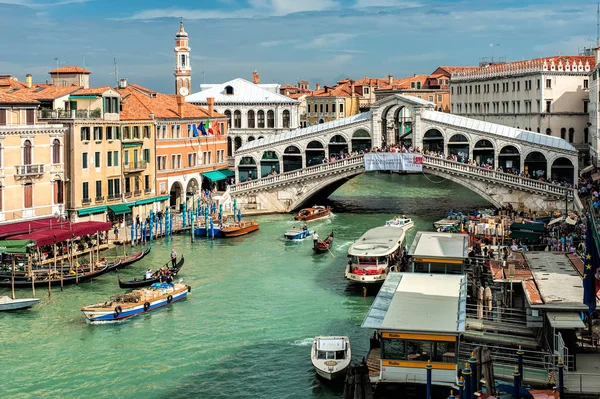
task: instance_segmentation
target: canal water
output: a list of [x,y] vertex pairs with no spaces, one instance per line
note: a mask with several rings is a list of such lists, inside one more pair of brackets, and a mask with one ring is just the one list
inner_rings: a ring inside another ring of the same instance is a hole
[[[324,383],[315,376],[309,357],[311,341],[315,335],[349,335],[355,363],[366,355],[372,331],[359,328],[374,298],[363,298],[360,287],[350,287],[343,277],[348,246],[366,230],[383,224],[394,215],[405,214],[416,221],[416,228],[409,232],[409,244],[418,230],[431,230],[432,222],[445,216],[450,208],[468,211],[489,206],[482,198],[451,182],[421,175],[371,174],[360,176],[348,182],[329,197],[334,209],[334,217],[309,224],[322,238],[334,230],[335,240],[332,254],[313,255],[311,239],[293,244],[282,240],[283,231],[295,225],[290,214],[255,217],[262,225],[257,233],[235,239],[191,242],[188,235],[155,242],[149,257],[120,272],[122,279],[142,275],[145,269],[166,263],[171,247],[187,259],[179,276],[193,287],[189,298],[168,308],[113,325],[88,326],[79,308],[121,293],[115,274],[106,275],[92,282],[53,290],[50,298],[42,288],[36,291],[42,302],[31,310],[0,314],[0,391],[5,398],[73,398],[77,397],[166,398],[341,398],[344,386]],[[30,290],[17,290],[18,297],[30,296]],[[0,295],[10,295],[5,289]]]

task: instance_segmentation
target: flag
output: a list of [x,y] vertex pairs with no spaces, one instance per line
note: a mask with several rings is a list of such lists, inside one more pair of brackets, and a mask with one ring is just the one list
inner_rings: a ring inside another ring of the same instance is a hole
[[206,131],[203,123],[200,123],[198,126],[199,129],[202,135],[205,136],[207,135],[207,132]]
[[192,126],[193,133],[193,137],[198,137],[199,134],[198,131],[197,127],[194,123]]
[[587,222],[586,239],[586,249],[584,261],[583,282],[584,293],[583,298],[583,303],[588,305],[589,313],[593,314],[596,308],[596,296],[599,286],[599,282],[597,277],[599,257],[595,239],[592,234],[592,229],[591,225],[592,221],[590,217]]
[[213,121],[211,125],[213,132],[218,136],[222,135],[221,134],[220,130],[218,126],[218,123]]
[[209,134],[214,135],[214,134],[210,126],[210,120],[208,119],[205,123],[205,129]]

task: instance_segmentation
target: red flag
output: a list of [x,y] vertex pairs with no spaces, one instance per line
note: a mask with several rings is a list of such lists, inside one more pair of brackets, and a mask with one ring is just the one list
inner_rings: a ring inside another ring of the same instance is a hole
[[217,122],[213,121],[211,124],[211,128],[210,129],[211,133],[215,134],[220,137],[221,133]]

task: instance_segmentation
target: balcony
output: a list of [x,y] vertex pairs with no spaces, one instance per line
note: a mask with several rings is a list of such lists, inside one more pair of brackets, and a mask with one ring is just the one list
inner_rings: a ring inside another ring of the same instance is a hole
[[103,117],[101,109],[87,110],[63,110],[59,109],[55,110],[46,109],[38,110],[38,119],[99,119]]
[[134,173],[141,172],[145,170],[146,170],[148,163],[145,161],[138,161],[140,162],[127,163],[123,163],[123,169],[124,173]]
[[109,194],[107,197],[107,201],[114,201],[120,199],[121,197],[120,193],[117,193],[113,194]]
[[141,191],[139,190],[135,190],[134,192],[134,196],[139,196],[141,195]]
[[132,192],[128,191],[127,190],[124,194],[125,198],[129,198],[132,197]]
[[89,198],[83,198],[82,201],[82,205],[87,205],[91,203],[91,199]]
[[27,165],[15,165],[15,179],[34,178],[41,178],[44,174],[44,164],[31,164]]
[[150,194],[152,190],[150,189],[152,188],[145,188],[144,191],[145,194]]
[[95,198],[95,202],[104,202],[104,196],[96,196]]

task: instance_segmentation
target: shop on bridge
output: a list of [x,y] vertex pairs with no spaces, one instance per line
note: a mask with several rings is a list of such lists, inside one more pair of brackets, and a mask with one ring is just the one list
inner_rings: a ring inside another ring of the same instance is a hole
[[504,172],[521,173],[520,166],[520,161],[521,157],[517,148],[511,145],[507,145],[502,148],[498,156],[498,165]]
[[302,161],[302,155],[301,150],[297,147],[292,145],[287,147],[284,151],[283,160],[283,173],[288,172],[299,169],[303,168]]
[[524,163],[524,173],[531,176],[533,178],[546,178],[547,168],[547,161],[545,156],[541,153],[537,151],[533,151],[526,156]]
[[329,151],[329,157],[336,155],[342,156],[348,153],[348,144],[346,140],[343,136],[339,135],[335,135],[330,139],[328,147]]
[[361,129],[354,132],[351,142],[352,148],[352,152],[366,151],[372,148],[372,142],[370,134],[365,129]]
[[488,140],[483,139],[476,142],[473,151],[473,157],[474,161],[478,164],[485,164],[492,165],[492,167],[495,167],[495,150],[492,142]]
[[444,139],[442,134],[439,130],[435,129],[429,129],[423,137],[423,149],[426,151],[432,151],[437,152],[444,153]]
[[243,182],[256,179],[258,178],[258,173],[257,166],[256,162],[254,158],[249,156],[242,157],[238,166],[238,173],[239,173],[238,177],[240,182]]
[[469,158],[469,151],[470,147],[468,138],[464,135],[460,134],[455,134],[449,139],[448,146],[448,153],[451,155],[455,155],[459,161],[466,162]]
[[312,141],[307,145],[306,152],[306,167],[317,165],[322,163],[326,156],[325,150],[323,144],[318,141]]
[[275,173],[279,174],[280,172],[279,159],[277,153],[274,151],[265,151],[262,156],[260,163],[260,176],[265,177],[271,175]]
[[565,181],[570,183],[574,183],[574,167],[570,160],[563,157],[556,159],[553,163],[551,169],[551,179],[561,182]]

